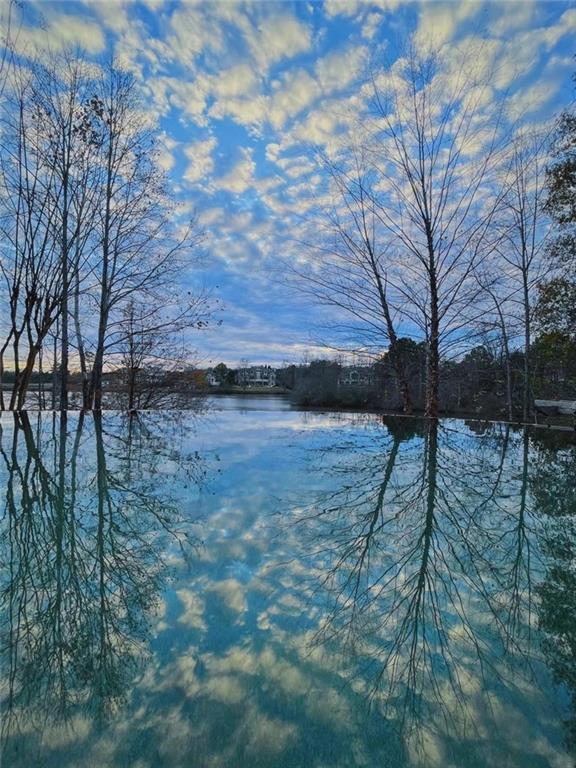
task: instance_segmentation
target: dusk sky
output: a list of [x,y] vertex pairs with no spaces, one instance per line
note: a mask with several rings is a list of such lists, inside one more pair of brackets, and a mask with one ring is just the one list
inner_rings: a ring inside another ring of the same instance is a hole
[[299,362],[305,353],[327,354],[327,349],[314,349],[316,309],[288,288],[278,263],[297,255],[299,226],[317,205],[324,184],[316,158],[369,108],[370,88],[366,85],[371,67],[390,66],[411,37],[416,46],[469,46],[481,50],[494,74],[494,96],[507,91],[507,117],[540,124],[551,118],[574,98],[571,74],[575,70],[576,5],[568,2],[410,3],[393,0],[374,2],[166,2],[159,0],[136,2],[26,2],[18,13],[18,46],[50,44],[53,49],[76,43],[96,58],[115,54],[123,65],[134,71],[145,92],[145,102],[158,120],[163,140],[162,163],[171,176],[182,205],[197,212],[204,233],[205,266],[200,280],[223,302],[222,326],[199,335],[197,345],[203,365],[225,362],[235,367],[243,357],[254,363]]

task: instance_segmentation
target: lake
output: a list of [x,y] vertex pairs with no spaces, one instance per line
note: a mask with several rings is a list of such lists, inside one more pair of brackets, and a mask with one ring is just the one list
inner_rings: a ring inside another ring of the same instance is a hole
[[297,412],[282,398],[217,398],[206,411],[127,414],[20,413],[1,416],[1,734],[1,768],[255,768],[378,766],[382,768],[573,768],[576,751],[576,443],[570,434],[450,420],[437,422],[375,415]]

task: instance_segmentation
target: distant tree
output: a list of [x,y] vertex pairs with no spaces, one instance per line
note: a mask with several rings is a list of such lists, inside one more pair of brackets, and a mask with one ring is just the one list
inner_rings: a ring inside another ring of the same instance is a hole
[[567,335],[557,332],[541,333],[535,340],[530,350],[533,361],[535,383],[540,393],[554,397],[564,396],[568,398],[576,398],[576,342]]
[[[547,189],[547,196],[544,208],[557,224],[558,229],[557,236],[550,246],[550,254],[555,262],[565,268],[574,270],[576,263],[576,114],[573,110],[563,112],[558,122],[555,140],[552,150],[552,163],[548,166],[546,175]],[[576,73],[572,78],[576,84]]]
[[564,278],[556,278],[540,285],[538,299],[535,311],[536,322],[541,331],[547,333],[554,332],[568,336],[576,341],[576,280],[571,280]]
[[294,364],[285,363],[281,368],[277,370],[277,374],[276,378],[277,384],[291,390],[294,388],[296,376],[297,368]]
[[513,398],[512,340],[517,326],[517,320],[513,311],[513,304],[517,291],[507,280],[490,278],[487,274],[477,274],[477,280],[488,301],[486,314],[480,323],[500,348],[499,356],[505,379],[506,412],[508,420],[512,421],[514,415]]
[[196,393],[195,383],[188,375],[194,353],[190,346],[189,331],[207,326],[211,312],[209,297],[196,296],[183,304],[166,302],[162,307],[131,298],[124,308],[121,321],[115,325],[112,340],[119,359],[119,370],[121,374],[121,404],[130,410],[151,408],[184,406],[188,404],[189,395]]
[[220,384],[228,383],[229,379],[230,371],[226,365],[222,362],[214,366],[213,372],[215,376]]
[[538,299],[535,310],[535,324],[540,333],[536,339],[531,350],[534,360],[539,388],[544,392],[549,392],[553,397],[562,394],[571,397],[576,396],[576,281],[560,277],[544,282],[539,286]]
[[298,366],[295,373],[295,392],[298,402],[303,405],[324,404],[328,405],[337,403],[337,396],[338,382],[341,369],[341,365],[337,362],[329,360],[318,359],[310,361],[309,365]]

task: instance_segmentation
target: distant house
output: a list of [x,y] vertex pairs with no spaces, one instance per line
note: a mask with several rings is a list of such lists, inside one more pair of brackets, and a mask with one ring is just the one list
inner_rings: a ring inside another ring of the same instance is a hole
[[274,387],[276,384],[276,370],[269,366],[254,366],[246,368],[242,368],[236,371],[236,382],[241,386],[249,387],[253,386],[264,387]]
[[341,368],[338,381],[339,386],[350,387],[366,387],[374,385],[375,381],[375,374],[373,366],[346,366]]
[[212,368],[206,370],[205,376],[205,380],[208,385],[213,387],[220,386],[221,382],[218,376],[217,376]]

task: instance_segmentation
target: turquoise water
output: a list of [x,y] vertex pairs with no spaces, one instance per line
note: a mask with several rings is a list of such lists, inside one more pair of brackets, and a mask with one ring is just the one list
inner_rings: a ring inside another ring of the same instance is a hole
[[282,400],[218,398],[206,413],[5,414],[1,420],[0,484],[2,489],[0,613],[2,650],[0,676],[2,766],[167,768],[349,766],[476,768],[573,768],[576,737],[576,444],[569,434],[513,429],[504,425],[294,412]]

